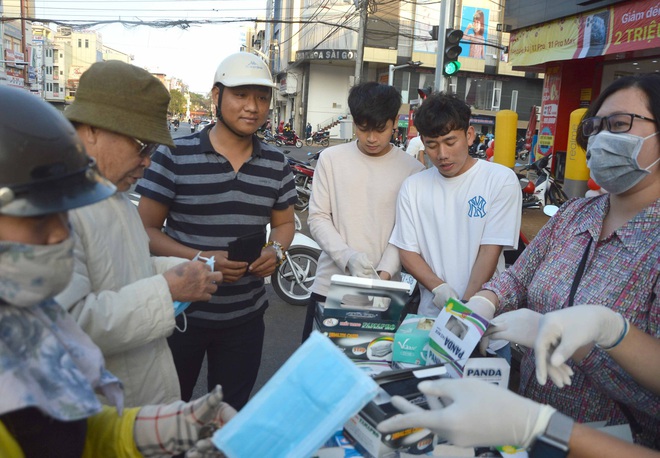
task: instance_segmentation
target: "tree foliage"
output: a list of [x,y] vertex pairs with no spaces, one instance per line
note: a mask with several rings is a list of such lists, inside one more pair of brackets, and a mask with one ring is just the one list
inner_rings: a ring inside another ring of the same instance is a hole
[[178,89],[174,89],[170,91],[171,100],[168,107],[168,111],[171,115],[176,116],[182,116],[186,111],[186,100],[182,93]]
[[210,93],[205,95],[191,92],[190,95],[191,105],[190,109],[197,112],[200,111],[206,112],[208,117],[212,115],[211,110],[211,100]]

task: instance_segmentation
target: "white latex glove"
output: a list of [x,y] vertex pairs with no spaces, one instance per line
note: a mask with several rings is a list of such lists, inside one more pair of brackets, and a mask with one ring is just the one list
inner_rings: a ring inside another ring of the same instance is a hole
[[[524,308],[501,314],[491,320],[489,327],[483,336],[492,339],[502,339],[532,349],[536,340],[539,330],[539,325],[544,315],[529,309]],[[572,369],[567,365],[561,364],[556,367],[553,366],[547,369],[553,382],[560,388],[571,383]]]
[[348,261],[347,266],[351,276],[359,277],[364,278],[371,278],[378,275],[375,274],[375,270],[372,264],[365,253],[358,252],[351,256],[351,257]]
[[539,383],[545,385],[548,374],[555,384],[561,387],[553,377],[552,369],[563,366],[566,361],[581,347],[591,343],[607,348],[615,344],[624,334],[628,327],[623,316],[604,306],[590,305],[580,305],[569,308],[563,309],[546,314],[541,320],[537,338],[534,345],[536,361],[536,376]]
[[[493,304],[490,300],[483,296],[476,295],[471,297],[465,305],[472,310],[488,321],[492,320],[496,310],[495,304]],[[491,339],[488,336],[484,335],[480,341],[479,345],[480,353],[485,356]]]
[[[427,396],[440,398],[446,407],[432,410],[425,410],[408,402],[405,398],[397,396],[392,397],[392,404],[403,413],[380,423],[377,428],[384,433],[393,432],[415,427],[427,428],[452,444],[465,447],[514,445],[527,448],[537,436],[545,430],[555,409],[519,396],[508,390],[481,380],[469,379],[446,379],[419,383],[419,390]],[[506,420],[501,416],[506,412]]]
[[526,308],[522,308],[509,312],[504,313],[492,319],[489,326],[484,335],[494,339],[501,339],[524,346],[528,348],[532,348],[536,339],[542,314]]
[[434,288],[431,292],[434,294],[433,303],[438,309],[442,310],[445,306],[450,297],[460,301],[461,299],[453,288],[449,284],[445,282]]
[[206,429],[206,435],[202,430],[202,436],[209,435],[212,431],[221,427],[237,414],[235,409],[222,401],[222,388],[218,385],[210,393],[196,400],[190,402],[178,401],[170,404],[147,406],[142,407],[138,412],[133,429],[135,443],[141,454],[145,457],[153,457],[167,455],[176,455],[184,452],[194,446],[201,437],[200,430]]

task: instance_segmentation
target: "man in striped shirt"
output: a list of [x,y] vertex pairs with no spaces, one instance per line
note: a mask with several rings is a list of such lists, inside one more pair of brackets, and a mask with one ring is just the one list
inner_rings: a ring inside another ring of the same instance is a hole
[[[236,53],[223,60],[216,71],[212,96],[217,109],[218,122],[209,129],[175,140],[176,149],[161,148],[153,156],[151,165],[137,189],[142,196],[138,210],[150,237],[150,248],[153,253],[191,258],[200,253],[204,257],[215,256],[215,270],[222,270],[224,282],[209,302],[195,302],[186,310],[187,326],[180,315],[178,325],[187,327],[184,332],[176,332],[168,340],[175,360],[183,399],[190,400],[205,354],[208,360],[208,388],[222,384],[226,402],[239,409],[247,402],[256,379],[261,358],[264,333],[263,313],[268,305],[263,280],[275,271],[294,236],[294,205],[296,193],[292,175],[283,154],[261,143],[254,134],[267,118],[272,90],[275,86],[268,69],[260,59],[250,53]],[[269,241],[261,248],[266,236],[257,247],[258,259],[239,259],[228,253],[229,244],[240,237],[264,231],[269,222],[271,226]]]

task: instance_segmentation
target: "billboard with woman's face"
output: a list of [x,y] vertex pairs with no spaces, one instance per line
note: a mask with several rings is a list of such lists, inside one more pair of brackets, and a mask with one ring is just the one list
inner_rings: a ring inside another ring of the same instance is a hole
[[480,59],[484,59],[484,51],[485,47],[483,44],[488,40],[489,9],[470,6],[464,6],[462,9],[462,14],[460,27],[464,34],[462,41],[470,42],[469,44],[461,43],[462,51],[459,57],[467,57]]

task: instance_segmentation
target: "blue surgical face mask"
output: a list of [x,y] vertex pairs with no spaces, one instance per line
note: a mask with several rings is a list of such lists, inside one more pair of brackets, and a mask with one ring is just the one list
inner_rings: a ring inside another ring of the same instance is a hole
[[593,136],[589,137],[587,151],[587,164],[596,183],[612,194],[620,194],[632,188],[650,173],[650,169],[660,161],[660,158],[644,169],[639,165],[638,156],[645,141],[660,132],[656,132],[646,137],[642,137],[627,133],[614,133],[604,130]]
[[315,330],[268,382],[231,421],[218,430],[213,437],[213,444],[229,457],[307,457],[312,455],[326,440],[375,396],[379,390],[377,384],[350,360],[326,337]]

